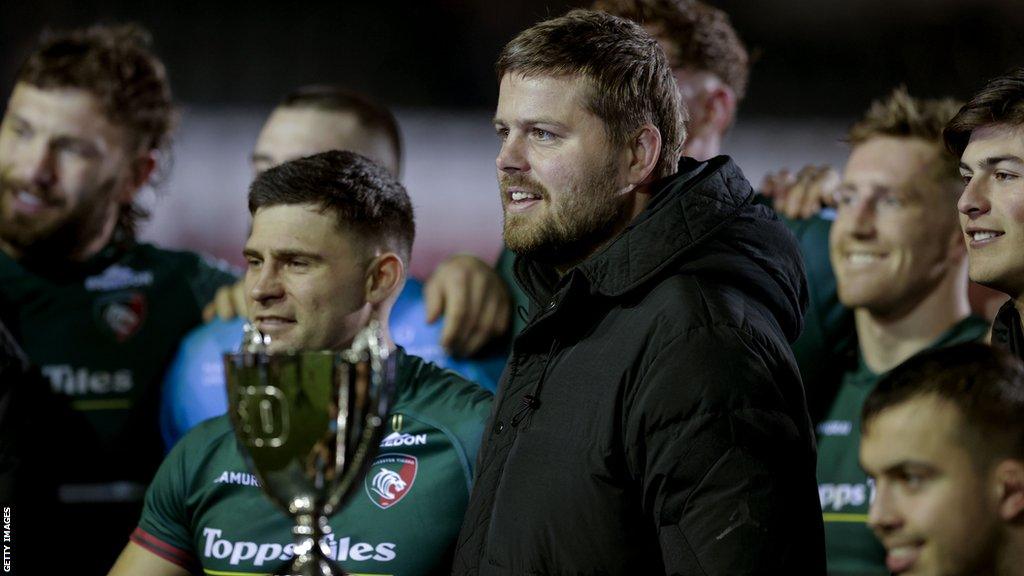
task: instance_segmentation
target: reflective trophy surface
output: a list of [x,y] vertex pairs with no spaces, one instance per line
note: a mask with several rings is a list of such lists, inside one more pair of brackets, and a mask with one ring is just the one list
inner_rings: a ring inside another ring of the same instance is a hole
[[344,571],[329,556],[329,551],[322,539],[332,531],[327,521],[361,482],[373,459],[394,392],[394,357],[390,357],[378,323],[374,321],[356,337],[350,349],[343,352],[303,352],[271,355],[266,351],[270,339],[247,325],[242,351],[224,356],[230,417],[241,452],[252,472],[258,477],[262,491],[294,520],[295,555],[291,563],[278,570],[277,574],[310,576],[343,575]]

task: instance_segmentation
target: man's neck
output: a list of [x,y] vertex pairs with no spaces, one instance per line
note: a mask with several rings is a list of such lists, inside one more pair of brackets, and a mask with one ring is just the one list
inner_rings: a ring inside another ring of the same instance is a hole
[[897,317],[888,317],[876,314],[865,308],[854,309],[855,324],[860,351],[867,367],[877,374],[885,373],[912,356],[925,349],[943,334],[970,314],[966,278],[958,273],[949,275],[917,305],[908,312]]

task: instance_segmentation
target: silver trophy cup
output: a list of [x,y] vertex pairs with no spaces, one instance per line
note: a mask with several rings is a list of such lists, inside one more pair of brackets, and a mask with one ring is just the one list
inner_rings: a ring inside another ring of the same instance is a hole
[[341,352],[306,352],[268,355],[265,348],[269,340],[247,326],[242,352],[224,355],[230,416],[241,451],[251,471],[259,478],[263,492],[294,519],[295,555],[291,563],[282,567],[276,574],[311,576],[346,574],[329,556],[329,551],[322,539],[332,530],[326,522],[361,482],[373,459],[394,390],[394,364],[375,321],[356,337],[351,349]]

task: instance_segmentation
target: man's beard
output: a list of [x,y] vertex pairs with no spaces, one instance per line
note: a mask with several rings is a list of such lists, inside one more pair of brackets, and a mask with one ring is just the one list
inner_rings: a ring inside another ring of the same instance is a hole
[[[67,261],[74,258],[101,234],[107,222],[114,189],[117,183],[116,178],[112,178],[97,185],[94,189],[83,194],[80,203],[68,212],[47,223],[41,223],[30,215],[18,214],[0,214],[0,242],[14,249],[19,259]],[[6,174],[0,173],[0,198],[6,197],[12,203],[17,190],[26,190],[53,203],[51,195],[35,186],[17,182]]]
[[[558,205],[548,205],[546,213],[529,221],[527,216],[504,211],[503,237],[506,247],[517,254],[558,267],[575,265],[585,259],[613,237],[627,222],[631,215],[627,208],[628,196],[618,194],[617,182],[619,174],[616,166],[609,161],[591,177],[573,184],[559,195]],[[534,193],[542,198],[541,202],[551,202],[551,196],[544,187],[522,174],[502,175],[500,186],[504,203],[508,198],[507,189],[513,187]]]

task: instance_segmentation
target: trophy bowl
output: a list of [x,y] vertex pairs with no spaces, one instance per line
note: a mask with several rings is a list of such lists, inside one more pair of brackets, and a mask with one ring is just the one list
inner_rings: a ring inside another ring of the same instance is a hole
[[346,574],[331,558],[323,538],[332,530],[326,521],[359,486],[372,461],[394,393],[394,360],[381,336],[379,325],[374,321],[356,337],[351,348],[342,352],[313,351],[278,354],[266,353],[267,338],[247,326],[242,351],[224,356],[230,417],[241,453],[252,472],[259,478],[262,491],[294,520],[295,557],[276,574],[311,576]]

